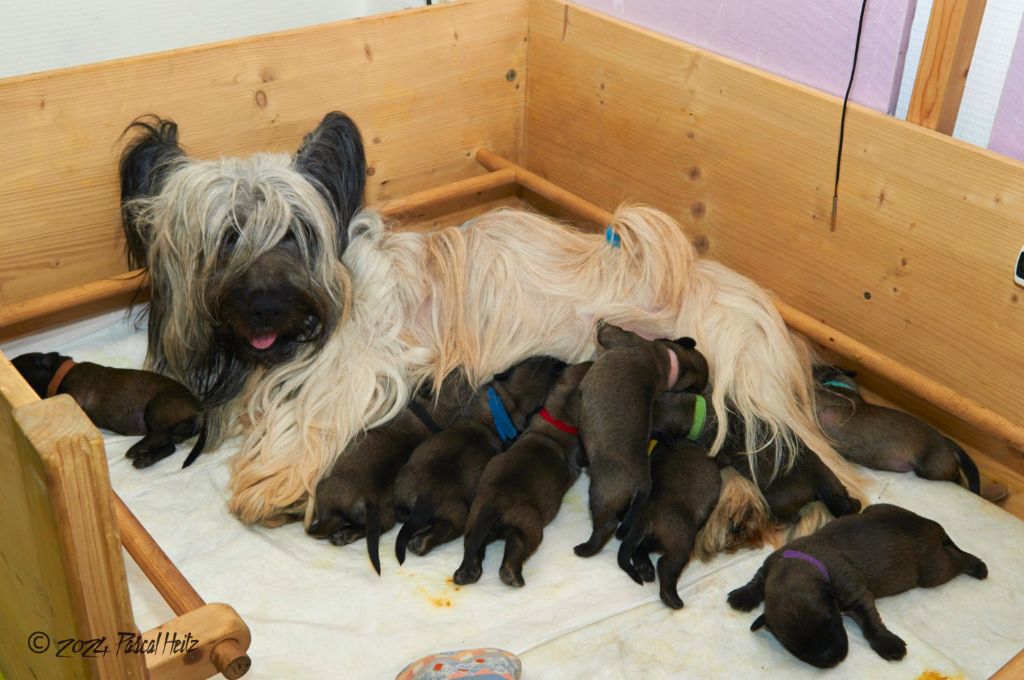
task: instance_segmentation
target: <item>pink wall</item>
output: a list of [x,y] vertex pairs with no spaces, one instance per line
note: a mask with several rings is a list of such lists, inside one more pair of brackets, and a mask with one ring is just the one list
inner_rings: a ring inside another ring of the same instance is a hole
[[[862,0],[575,0],[581,4],[841,97],[849,78],[858,20]],[[908,40],[917,0],[869,0],[852,100],[890,114],[895,110]]]
[[1024,160],[1024,23],[1022,25],[1010,64],[990,138],[989,147],[996,151],[1019,159]]

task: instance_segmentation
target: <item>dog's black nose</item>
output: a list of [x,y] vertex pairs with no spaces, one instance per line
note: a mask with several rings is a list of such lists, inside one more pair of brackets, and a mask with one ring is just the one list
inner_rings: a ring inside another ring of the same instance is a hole
[[265,295],[250,299],[248,307],[250,320],[254,326],[263,327],[274,326],[280,322],[287,314],[287,310],[285,302],[272,295]]

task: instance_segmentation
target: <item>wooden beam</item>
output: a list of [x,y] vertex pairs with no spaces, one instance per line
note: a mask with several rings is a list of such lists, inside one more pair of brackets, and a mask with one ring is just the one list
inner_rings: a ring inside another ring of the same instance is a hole
[[975,46],[986,6],[986,0],[935,0],[929,20],[906,120],[949,135],[954,129],[967,77],[973,58]]
[[[1024,428],[1004,417],[869,347],[777,299],[774,303],[787,325],[816,343],[867,368],[873,372],[981,430],[997,437],[1024,453]],[[487,169],[503,168],[514,170],[517,183],[539,194],[580,218],[601,225],[611,224],[613,217],[612,213],[493,153],[487,150],[478,150],[476,158]]]
[[[206,603],[117,494],[111,491],[123,545],[141,570],[178,617],[204,609]],[[248,671],[251,661],[246,653],[249,643],[249,631],[240,618],[234,613],[233,630],[245,631],[238,636],[221,638],[209,645],[207,657],[213,666],[229,680],[236,680]],[[209,676],[192,675],[191,677],[205,677]]]

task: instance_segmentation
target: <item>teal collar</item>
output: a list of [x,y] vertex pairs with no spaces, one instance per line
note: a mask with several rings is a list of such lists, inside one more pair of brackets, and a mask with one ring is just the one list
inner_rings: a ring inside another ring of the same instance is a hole
[[856,391],[856,387],[843,382],[838,380],[829,380],[822,383],[820,383],[824,386],[828,386],[835,387],[849,391]]

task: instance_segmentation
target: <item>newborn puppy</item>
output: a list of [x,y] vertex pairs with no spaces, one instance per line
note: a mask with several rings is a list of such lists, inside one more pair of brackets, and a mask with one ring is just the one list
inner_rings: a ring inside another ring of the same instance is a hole
[[905,642],[885,627],[875,607],[875,598],[898,594],[917,587],[936,587],[963,573],[982,580],[987,577],[987,567],[980,559],[959,549],[938,523],[891,504],[872,505],[859,515],[837,519],[810,536],[798,539],[769,555],[750,583],[729,593],[728,602],[735,610],[750,611],[764,600],[765,610],[750,627],[753,631],[765,625],[794,656],[819,668],[833,667],[845,658],[849,646],[841,614],[848,614],[859,624],[869,645],[886,660],[900,660],[906,653]]
[[313,517],[306,533],[316,538],[328,538],[334,545],[345,545],[365,536],[370,560],[375,570],[380,574],[379,541],[381,534],[390,530],[395,524],[394,501],[395,481],[401,467],[419,444],[452,423],[472,394],[472,390],[461,371],[455,371],[445,378],[437,395],[433,395],[428,385],[422,388],[394,419],[354,440],[336,462],[329,475],[318,481]]
[[486,466],[468,517],[463,561],[453,576],[454,584],[465,585],[479,580],[487,543],[500,538],[505,539],[505,551],[499,573],[502,583],[519,588],[525,584],[522,574],[523,564],[541,543],[544,528],[557,516],[564,495],[580,475],[578,425],[580,400],[578,385],[592,365],[587,362],[567,367],[551,390],[541,411],[531,419],[528,429],[504,452],[497,455]]
[[589,501],[593,527],[591,538],[573,548],[578,556],[588,557],[598,553],[612,535],[620,518],[646,498],[651,486],[650,465],[647,449],[651,431],[654,403],[658,395],[666,391],[703,391],[708,379],[708,365],[692,338],[648,341],[635,334],[608,323],[599,326],[597,333],[598,358],[580,385],[581,399],[580,427],[583,447],[590,467]]
[[654,581],[655,569],[649,557],[651,550],[665,553],[658,561],[657,572],[660,585],[660,598],[668,606],[676,610],[684,605],[678,594],[676,584],[691,555],[696,536],[719,500],[721,481],[717,465],[705,449],[686,439],[675,439],[655,432],[652,442],[651,464],[652,488],[650,496],[632,521],[618,552],[618,563],[638,584]]
[[489,460],[516,437],[532,413],[539,408],[564,367],[564,362],[548,357],[533,357],[494,377],[491,384],[480,391],[464,415],[447,429],[435,435],[418,446],[398,475],[395,485],[395,499],[398,516],[405,521],[396,541],[396,556],[400,564],[405,562],[406,548],[419,555],[425,555],[433,548],[461,536],[480,476]]
[[198,435],[197,441],[185,460],[183,467],[189,466],[204,449],[206,436],[204,409],[200,401],[183,385],[168,377],[147,371],[111,368],[88,362],[78,363],[56,352],[36,353],[19,355],[11,362],[41,398],[47,398],[59,394],[70,394],[96,426],[124,435],[145,435],[142,439],[130,447],[126,454],[135,468],[145,468],[172,454],[176,445],[186,439]]
[[[961,470],[971,491],[980,494],[980,476],[974,461],[956,442],[944,436],[930,425],[904,412],[868,403],[862,397],[854,378],[857,374],[834,366],[815,366],[817,415],[823,431],[834,441],[836,450],[849,460],[873,469],[900,472],[913,471],[924,479],[959,482]],[[1005,489],[994,485],[992,493],[985,496],[1005,497]]]

